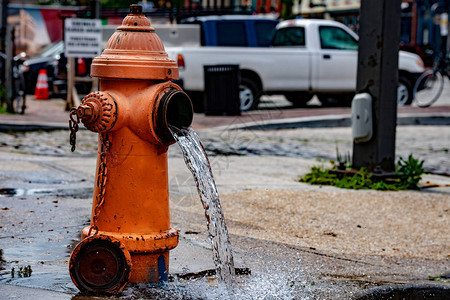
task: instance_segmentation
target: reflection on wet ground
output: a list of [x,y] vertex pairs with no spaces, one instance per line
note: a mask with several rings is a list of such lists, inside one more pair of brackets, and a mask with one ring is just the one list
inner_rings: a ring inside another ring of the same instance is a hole
[[21,197],[20,199],[27,197],[36,196],[40,197],[47,196],[51,194],[52,197],[70,197],[75,199],[86,198],[93,194],[93,188],[69,189],[43,189],[45,188],[37,189],[6,188],[2,188],[0,191],[0,197]]
[[93,187],[68,188],[64,183],[57,188],[6,188],[0,189],[0,207],[8,213],[2,215],[0,227],[0,240],[2,249],[0,259],[0,282],[10,284],[73,293],[77,292],[70,279],[67,263],[72,249],[79,241],[80,232],[83,226],[89,223],[89,200],[93,191]]
[[5,269],[4,266],[4,265],[6,262],[3,258],[3,249],[0,249],[0,271],[3,271]]

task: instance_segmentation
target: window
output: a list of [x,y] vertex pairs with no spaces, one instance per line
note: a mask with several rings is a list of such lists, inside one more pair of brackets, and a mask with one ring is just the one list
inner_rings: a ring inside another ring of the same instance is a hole
[[255,22],[255,28],[257,41],[257,45],[260,47],[267,47],[271,45],[272,35],[273,35],[273,31],[276,25],[276,22]]
[[218,46],[247,46],[246,31],[245,24],[241,22],[225,22],[219,23],[217,25]]
[[273,46],[305,46],[305,31],[303,27],[285,27],[287,28],[283,28],[276,31],[273,41]]
[[328,26],[322,26],[319,28],[320,40],[322,49],[327,49],[348,50],[358,50],[358,43],[351,35],[341,28]]

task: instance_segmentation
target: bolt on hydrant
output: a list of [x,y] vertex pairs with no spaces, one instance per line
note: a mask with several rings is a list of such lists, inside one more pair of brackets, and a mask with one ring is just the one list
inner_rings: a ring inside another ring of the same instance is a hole
[[187,127],[192,123],[193,113],[191,101],[181,88],[169,80],[178,80],[178,69],[175,61],[169,59],[161,41],[138,5],[132,5],[129,14],[111,37],[101,56],[94,58],[91,69],[91,75],[100,78],[100,91],[87,94],[78,108],[73,108],[71,112],[71,144],[74,151],[76,130],[80,119],[87,129],[99,133],[99,143],[91,222],[89,226],[82,230],[82,240],[72,252],[69,267],[72,280],[81,291],[92,292],[117,293],[129,282],[155,282],[167,280],[169,256],[169,251],[178,245],[178,232],[170,226],[167,155],[168,146],[175,142],[169,129],[170,125],[178,128]]

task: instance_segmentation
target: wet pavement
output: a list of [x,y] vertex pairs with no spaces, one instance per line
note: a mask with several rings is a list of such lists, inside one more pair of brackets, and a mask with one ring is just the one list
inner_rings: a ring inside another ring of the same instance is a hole
[[[193,126],[199,133],[209,154],[231,237],[237,267],[250,269],[251,275],[238,276],[237,299],[349,299],[378,286],[407,284],[448,288],[444,275],[450,273],[448,250],[450,218],[450,171],[449,154],[450,126],[398,126],[397,131],[397,156],[406,156],[410,153],[425,161],[425,167],[435,174],[425,175],[424,179],[440,186],[417,191],[394,192],[348,191],[299,183],[297,179],[315,165],[326,165],[328,160],[336,158],[336,152],[345,155],[351,152],[351,131],[349,127],[320,128],[296,128],[276,130],[241,129],[247,123],[266,125],[268,120],[317,117],[323,115],[348,116],[348,108],[324,109],[317,107],[302,109],[282,108],[286,105],[283,101],[267,99],[266,109],[237,117],[207,117],[196,114]],[[30,295],[43,299],[90,299],[80,295],[70,279],[68,271],[70,252],[79,240],[80,230],[89,223],[96,161],[97,135],[82,129],[78,134],[76,153],[70,153],[67,130],[40,131],[0,132],[0,299],[28,299]],[[212,255],[203,213],[194,182],[184,163],[177,145],[169,149],[169,176],[172,226],[180,230],[180,245],[171,252],[170,272],[175,276],[169,284],[162,286],[141,285],[127,288],[118,298],[124,299],[151,298],[188,299],[219,299],[225,296],[211,276],[195,276],[197,272],[213,269]],[[0,115],[0,124],[47,125],[54,129],[64,124],[61,102],[42,102],[53,117],[32,112],[41,103],[33,100],[29,112],[20,123],[17,116]],[[426,114],[450,118],[449,108],[445,106],[431,108]],[[412,107],[405,114],[424,114]],[[30,265],[31,274],[22,271]]]

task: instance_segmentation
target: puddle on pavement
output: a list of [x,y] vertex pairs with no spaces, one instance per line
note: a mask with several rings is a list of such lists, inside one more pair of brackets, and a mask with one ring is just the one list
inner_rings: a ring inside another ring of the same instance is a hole
[[37,242],[24,240],[24,243],[2,250],[2,261],[0,261],[0,282],[7,284],[58,291],[62,292],[75,293],[78,291],[72,283],[68,271],[67,261],[68,261],[73,241],[67,239],[51,240],[47,237],[43,237]]
[[[154,284],[133,284],[126,287],[118,296],[122,299],[312,299],[308,296],[311,286],[307,285],[305,281],[298,281],[298,277],[289,275],[285,273],[259,272],[255,274],[248,274],[249,270],[245,268],[241,269],[237,268],[236,277],[236,285],[231,296],[225,286],[219,284],[217,278],[214,274],[216,270],[206,270],[201,272],[173,275],[169,277],[169,282]],[[71,299],[87,299],[75,297]]]
[[77,199],[84,198],[88,198],[92,196],[93,192],[93,188],[64,189],[46,189],[32,188],[28,189],[22,188],[2,188],[0,191],[0,197],[24,197],[37,196],[42,197],[49,196],[59,198],[63,197],[65,198],[69,197]]
[[3,271],[5,269],[4,266],[4,265],[6,262],[3,258],[3,249],[0,249],[0,271]]
[[10,188],[3,188],[1,189],[0,190],[0,197],[18,197],[48,194],[49,194],[53,192],[53,190],[49,189],[30,189]]
[[[64,292],[75,295],[78,291],[71,281],[68,269],[68,263],[71,251],[79,241],[81,229],[87,224],[72,221],[73,217],[64,216],[67,212],[58,208],[58,202],[54,199],[92,199],[93,187],[85,188],[77,188],[71,186],[67,188],[21,188],[5,187],[0,190],[0,198],[6,203],[11,202],[7,209],[11,215],[6,216],[0,228],[0,283]],[[65,219],[68,223],[57,223],[61,219]],[[38,198],[40,202],[27,202]],[[79,208],[79,204],[70,206]]]

